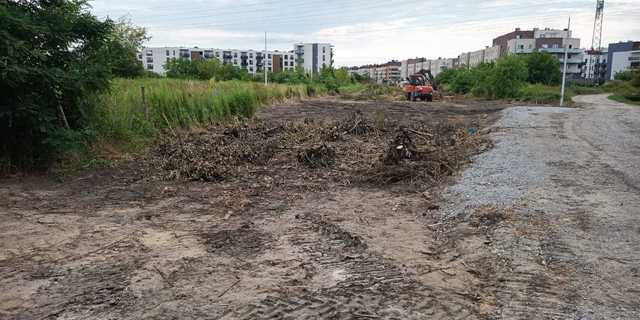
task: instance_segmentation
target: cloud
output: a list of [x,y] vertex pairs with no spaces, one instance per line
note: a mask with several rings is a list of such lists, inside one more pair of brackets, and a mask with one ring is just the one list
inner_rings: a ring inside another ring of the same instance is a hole
[[[248,49],[259,49],[264,47],[264,29],[268,30],[269,45],[271,49],[290,50],[294,42],[329,42],[334,44],[336,65],[358,65],[421,56],[432,58],[443,57],[456,57],[463,52],[474,51],[491,45],[492,39],[517,27],[528,29],[535,27],[565,28],[570,15],[575,36],[581,38],[582,47],[590,47],[595,6],[595,0],[533,0],[527,1],[489,0],[485,1],[443,0],[419,1],[415,0],[354,0],[347,2],[336,0],[309,0],[304,2],[288,0],[148,0],[144,1],[118,0],[93,0],[95,14],[103,17],[110,14],[113,18],[127,13],[135,23],[146,26],[153,37],[150,46],[191,46]],[[637,0],[608,0],[605,5],[603,43],[630,40],[640,35],[640,7]]]

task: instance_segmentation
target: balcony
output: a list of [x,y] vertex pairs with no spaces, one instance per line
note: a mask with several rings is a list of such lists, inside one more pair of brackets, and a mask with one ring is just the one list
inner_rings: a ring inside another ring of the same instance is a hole
[[[537,49],[542,52],[555,53],[562,53],[562,55],[565,51],[565,48],[539,48],[541,49]],[[582,49],[576,48],[571,48],[573,49],[568,49],[568,53],[571,54],[580,54],[584,52]]]

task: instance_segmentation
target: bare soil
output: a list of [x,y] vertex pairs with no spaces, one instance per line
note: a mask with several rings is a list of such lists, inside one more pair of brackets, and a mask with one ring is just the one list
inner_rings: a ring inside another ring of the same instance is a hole
[[[531,210],[523,213],[527,205],[492,201],[473,203],[474,191],[487,187],[475,180],[454,196],[449,189],[475,172],[488,177],[502,173],[498,167],[476,167],[474,156],[491,148],[495,133],[505,131],[505,126],[493,126],[508,106],[489,102],[446,102],[426,103],[354,101],[325,98],[261,109],[256,120],[216,126],[167,141],[147,156],[111,169],[89,171],[57,181],[44,177],[12,178],[0,182],[0,319],[431,319],[592,318],[579,307],[585,291],[575,290],[576,276],[584,264],[562,260],[562,228],[548,226],[558,218]],[[638,276],[637,258],[611,256],[607,263]],[[571,210],[567,218],[586,234],[595,227],[589,216]],[[620,297],[624,307],[632,309],[638,291]],[[529,296],[544,312],[527,304]]]

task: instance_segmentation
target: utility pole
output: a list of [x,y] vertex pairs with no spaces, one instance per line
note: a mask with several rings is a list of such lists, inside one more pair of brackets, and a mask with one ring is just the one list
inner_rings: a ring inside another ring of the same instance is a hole
[[[562,107],[564,103],[565,86],[566,80],[567,65],[568,53],[568,47],[569,47],[568,43],[565,43],[564,62],[562,78],[561,94],[560,101],[560,106]],[[567,38],[565,39],[569,39],[568,34],[570,31],[570,16],[569,19],[567,31]]]
[[264,80],[265,86],[268,85],[268,78],[267,59],[268,56],[267,51],[267,33],[265,30],[265,44],[264,61],[265,61],[264,64],[263,69],[264,67]]

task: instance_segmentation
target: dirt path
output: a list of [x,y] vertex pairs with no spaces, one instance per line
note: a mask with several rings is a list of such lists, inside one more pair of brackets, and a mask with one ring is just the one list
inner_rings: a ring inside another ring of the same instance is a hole
[[[576,97],[583,107],[575,109],[522,107],[503,110],[504,116],[494,129],[495,148],[477,158],[473,166],[464,173],[458,184],[449,188],[446,197],[449,204],[444,215],[465,216],[479,205],[490,205],[513,212],[510,216],[487,232],[486,255],[493,262],[491,272],[480,275],[486,290],[494,293],[497,301],[494,316],[506,319],[640,319],[640,215],[640,117],[640,108],[609,101],[605,95]],[[450,236],[462,245],[464,238],[457,236],[463,222],[452,228]]]
[[[374,187],[321,178],[290,166],[283,174],[248,183],[222,182],[147,182],[138,170],[126,169],[92,172],[61,183],[36,178],[4,181],[0,188],[0,319],[521,319],[632,319],[640,317],[639,254],[640,225],[636,213],[640,211],[639,173],[640,157],[640,109],[616,104],[599,96],[578,98],[598,103],[575,109],[520,107],[505,109],[490,133],[496,147],[476,157],[472,165],[445,186],[427,185],[419,192],[407,192],[400,188]],[[433,125],[447,120],[482,127],[496,120],[503,106],[476,103],[469,105],[351,102],[320,99],[293,106],[278,106],[262,110],[258,116],[272,120],[333,119],[357,110],[374,117],[380,112],[393,121],[407,119]],[[276,180],[299,175],[294,184],[279,188]],[[349,141],[369,146],[367,137],[351,137]]]

